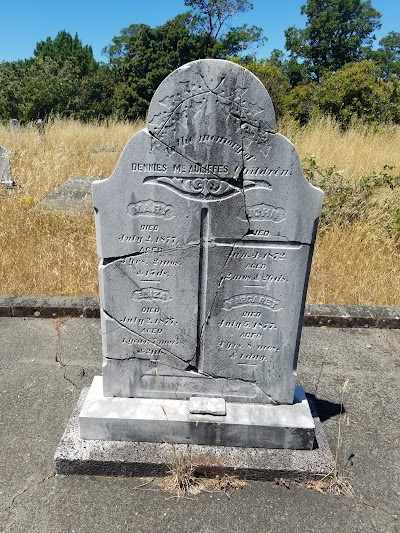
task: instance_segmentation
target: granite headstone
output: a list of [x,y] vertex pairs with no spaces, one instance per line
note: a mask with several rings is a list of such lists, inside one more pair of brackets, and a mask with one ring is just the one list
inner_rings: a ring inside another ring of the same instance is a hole
[[[92,186],[98,248],[103,349],[103,397],[113,397],[175,400],[194,417],[224,417],[221,402],[230,410],[243,406],[242,417],[256,419],[262,405],[274,413],[297,402],[295,396],[297,358],[310,264],[323,193],[305,180],[295,148],[286,138],[276,132],[274,108],[265,87],[251,72],[231,62],[219,60],[199,60],[181,67],[166,78],[155,93],[149,109],[148,127],[140,131],[128,142],[112,175],[108,180],[94,182]],[[81,421],[81,432],[88,438],[99,438],[99,432],[89,433],[86,414]],[[193,435],[178,430],[171,440],[195,442]],[[252,445],[247,437],[229,445]],[[297,446],[281,436],[281,447]],[[144,440],[165,438],[153,431]],[[306,442],[298,446],[309,447],[312,439],[308,431]],[[204,437],[209,445],[212,438],[206,428]],[[224,444],[227,440],[220,436],[217,443]],[[136,430],[131,438],[141,440]],[[254,446],[263,445],[255,438]]]

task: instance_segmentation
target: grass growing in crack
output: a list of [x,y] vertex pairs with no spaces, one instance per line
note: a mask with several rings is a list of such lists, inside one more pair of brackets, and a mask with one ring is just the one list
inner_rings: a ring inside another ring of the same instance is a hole
[[340,411],[339,415],[335,451],[332,467],[330,472],[315,479],[305,481],[306,487],[320,492],[325,492],[332,493],[336,495],[344,495],[350,497],[354,497],[354,490],[352,486],[350,473],[346,468],[342,457],[343,445],[343,423],[348,421],[347,417],[343,412],[344,395],[349,383],[349,379],[346,379],[341,388],[340,407]]
[[174,449],[174,460],[168,466],[168,471],[167,475],[159,479],[157,483],[162,489],[176,497],[188,497],[197,495],[204,492],[223,492],[230,498],[229,491],[234,491],[242,489],[247,483],[246,480],[240,479],[235,475],[226,473],[222,475],[208,475],[196,471],[196,466],[191,462],[190,453],[181,452]]
[[172,460],[167,464],[168,468],[167,474],[163,477],[157,480],[157,484],[165,491],[176,497],[188,497],[197,495],[203,492],[224,492],[230,499],[229,490],[234,491],[242,488],[248,483],[235,475],[226,473],[222,476],[216,475],[208,475],[202,472],[197,471],[195,463],[193,463],[189,446],[184,451],[180,450],[172,441],[172,433],[168,417],[165,408],[161,407],[166,418],[171,438],[170,444],[172,451]]

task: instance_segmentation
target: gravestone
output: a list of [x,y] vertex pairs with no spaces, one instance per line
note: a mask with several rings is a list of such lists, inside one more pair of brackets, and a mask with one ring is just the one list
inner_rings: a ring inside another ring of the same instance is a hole
[[66,181],[59,185],[47,196],[40,201],[34,208],[37,210],[61,213],[80,214],[81,213],[89,208],[90,210],[91,186],[94,178],[81,176],[71,176]]
[[312,448],[314,437],[314,424],[303,389],[296,387],[296,368],[305,298],[315,236],[323,193],[305,180],[294,145],[275,131],[275,115],[271,100],[263,84],[248,70],[224,60],[198,60],[179,68],[163,81],[153,97],[149,110],[148,127],[135,134],[126,146],[110,179],[92,183],[98,249],[103,357],[103,377],[95,379],[80,416],[80,437],[90,439],[186,442],[190,443],[285,448]]
[[6,187],[13,187],[14,185],[12,178],[10,163],[8,153],[4,147],[0,146],[0,184]]
[[45,131],[45,124],[43,120],[39,118],[35,121],[35,125],[38,133],[40,134],[38,135],[44,135]]
[[21,125],[19,120],[17,119],[10,119],[9,123],[10,127],[10,129],[13,133],[17,133],[20,131]]

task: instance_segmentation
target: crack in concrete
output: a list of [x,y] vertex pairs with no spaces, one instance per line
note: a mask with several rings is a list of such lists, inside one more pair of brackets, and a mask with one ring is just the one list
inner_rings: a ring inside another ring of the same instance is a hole
[[67,368],[79,368],[84,376],[84,369],[77,365],[70,365],[66,363],[62,360],[61,353],[61,328],[63,324],[68,318],[67,317],[63,317],[56,320],[55,324],[56,334],[56,348],[55,361],[59,366],[62,371],[64,381],[65,380],[72,385],[75,389],[78,388],[77,384],[69,378],[67,376]]
[[12,497],[10,504],[6,507],[2,509],[0,509],[0,513],[4,513],[10,511],[14,504],[17,499],[23,495],[30,489],[33,487],[36,487],[48,480],[55,477],[57,472],[53,472],[53,473],[38,481],[30,485],[25,486],[24,488]]

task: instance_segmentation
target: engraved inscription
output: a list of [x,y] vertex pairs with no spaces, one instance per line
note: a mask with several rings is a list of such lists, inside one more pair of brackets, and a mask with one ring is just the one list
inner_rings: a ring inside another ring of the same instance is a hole
[[162,202],[157,202],[150,200],[141,201],[134,203],[129,204],[127,208],[127,215],[134,218],[142,216],[149,217],[156,217],[163,218],[166,220],[170,220],[174,217],[172,213],[173,211],[173,207]]
[[132,299],[136,301],[148,300],[150,301],[157,300],[166,301],[170,301],[171,299],[169,291],[151,287],[147,287],[140,290],[134,291],[132,295]]
[[291,175],[291,171],[288,169],[282,169],[280,168],[274,169],[267,167],[246,167],[243,172],[245,176],[271,176],[271,177],[275,176],[286,177]]
[[147,172],[166,172],[167,168],[167,164],[149,163],[132,163],[131,167],[132,171]]
[[239,330],[240,329],[266,329],[264,330],[271,329],[277,329],[276,324],[274,323],[255,323],[247,321],[246,322],[222,320],[218,325],[219,327],[232,328]]
[[240,212],[239,216],[242,220],[246,220],[246,213],[249,220],[264,221],[270,221],[276,223],[282,222],[285,218],[285,212],[283,208],[273,206],[261,203],[257,205],[251,206],[246,206],[246,212],[244,209]]
[[280,307],[281,302],[277,299],[267,295],[255,294],[239,294],[227,299],[223,302],[222,309],[229,310],[243,306],[250,305],[261,306],[269,309],[273,311],[278,311],[282,309],[281,305]]

